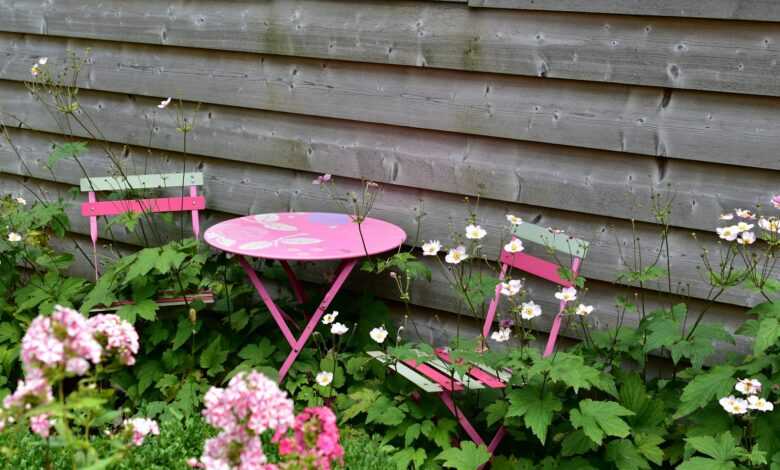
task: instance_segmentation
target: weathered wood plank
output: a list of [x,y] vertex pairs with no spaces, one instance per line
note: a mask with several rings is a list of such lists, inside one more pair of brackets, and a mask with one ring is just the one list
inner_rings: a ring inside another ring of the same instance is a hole
[[[780,96],[780,82],[776,81],[780,33],[774,24],[638,17],[482,9],[469,9],[464,5],[428,2],[367,0],[267,1],[240,0],[226,3],[203,0],[184,2],[101,0],[0,0],[0,30],[18,32],[295,56],[515,74],[522,75]],[[772,0],[686,0],[677,10],[696,3],[695,11],[708,11],[714,14],[755,15],[762,20],[780,20],[780,7]],[[641,14],[662,3],[673,9],[678,0],[642,1],[596,0],[602,4],[623,5],[624,10]],[[576,5],[587,11],[592,0],[536,1],[536,8],[566,9]],[[535,2],[517,0],[522,5]]]
[[[701,230],[712,230],[719,214],[737,207],[751,207],[759,203],[765,204],[778,188],[775,172],[668,159],[649,159],[634,155],[385,126],[208,105],[201,106],[197,114],[188,104],[184,111],[196,121],[188,147],[191,153],[235,161],[246,162],[354,178],[366,178],[385,183],[460,194],[535,206],[556,208],[608,217],[654,221],[648,205],[652,193],[673,199],[672,223],[679,227]],[[106,138],[113,141],[174,151],[181,148],[174,111],[158,112],[155,100],[83,90],[80,95],[82,109],[99,122]],[[0,119],[14,125],[13,115],[39,131],[58,132],[59,127],[49,113],[18,84],[0,81]],[[49,137],[23,137],[31,155],[47,155]],[[143,171],[143,165],[127,170],[132,172]]]
[[780,142],[780,99],[683,91],[673,93],[653,88],[543,80],[528,78],[311,60],[240,53],[215,54],[193,49],[124,45],[113,43],[0,34],[0,79],[28,80],[31,61],[41,55],[49,56],[52,67],[62,63],[69,49],[82,50],[91,47],[90,63],[80,76],[81,87],[148,96],[179,96],[188,100],[235,106],[498,137],[650,155],[780,169],[780,159],[774,153]]
[[[311,184],[312,174],[252,164],[189,156],[186,165],[200,167],[205,175],[204,188],[209,208],[226,213],[239,215],[290,210],[341,210],[320,188]],[[539,225],[560,228],[592,243],[581,273],[588,278],[612,283],[623,268],[623,255],[630,256],[633,237],[631,222],[524,205],[481,200],[478,222],[490,233],[485,240],[485,253],[494,260],[510,232],[504,215],[509,211]],[[416,216],[419,210],[426,213],[419,228],[420,240],[409,240],[410,245],[429,239],[447,240],[453,227],[465,226],[467,213],[460,196],[390,185],[386,186],[372,214],[402,226],[410,235],[418,232]],[[671,264],[677,283],[672,289],[690,288],[692,296],[705,297],[710,289],[698,269],[700,245],[716,252],[715,237],[713,233],[700,233],[697,241],[692,239],[688,230],[676,229],[671,232]],[[50,180],[54,177],[43,167],[47,154],[41,150],[46,138],[33,136],[28,140],[21,135],[17,142],[26,164],[19,162],[6,146],[0,148],[0,172],[23,175],[28,167],[36,178]],[[183,164],[182,155],[170,154],[164,155],[142,149],[128,148],[127,156],[123,161],[127,167],[146,166],[150,172],[180,171]],[[655,259],[657,247],[654,243],[659,228],[649,224],[637,224],[637,235],[643,239],[642,252],[646,259]],[[105,173],[110,172],[110,164],[97,146],[90,146],[90,151],[81,158],[83,166]],[[76,184],[82,175],[80,167],[74,161],[62,160],[57,167],[56,177],[59,182]],[[733,291],[719,300],[740,305],[752,305],[760,301],[760,296],[753,292]],[[339,186],[345,190],[359,190],[359,181],[339,178]],[[548,258],[544,247],[528,245],[527,253]],[[664,282],[648,283],[647,288],[663,291],[667,288]],[[86,223],[83,218],[75,214],[76,223]]]
[[468,0],[469,7],[481,7],[561,12],[599,13],[629,15],[667,16],[671,17],[766,21],[780,21],[780,4],[773,0],[546,0]]

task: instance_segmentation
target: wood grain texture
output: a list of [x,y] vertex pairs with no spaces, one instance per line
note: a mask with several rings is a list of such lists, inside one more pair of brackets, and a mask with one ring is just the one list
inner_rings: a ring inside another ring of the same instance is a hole
[[[209,208],[222,213],[240,215],[268,212],[294,211],[341,210],[325,192],[311,184],[313,173],[268,167],[251,163],[229,162],[221,159],[189,156],[186,161],[186,167],[198,167],[204,174],[204,190]],[[489,233],[485,241],[485,254],[495,261],[509,233],[505,216],[509,212],[542,226],[559,228],[591,243],[587,259],[583,265],[582,274],[591,279],[612,282],[624,268],[624,260],[631,255],[633,234],[630,222],[612,218],[587,216],[582,214],[490,200],[481,200],[478,221]],[[408,242],[413,245],[429,239],[448,240],[450,232],[466,225],[466,209],[460,196],[385,184],[382,195],[371,214],[399,225],[410,235]],[[51,136],[24,131],[13,131],[12,135],[23,158],[21,163],[6,145],[0,146],[0,171],[10,174],[25,175],[28,169],[35,178],[76,185],[83,175],[80,166],[69,160],[60,160],[54,176],[44,166]],[[698,269],[700,248],[705,247],[716,253],[715,236],[711,233],[700,233],[697,241],[692,239],[688,230],[674,229],[670,236],[670,260],[676,283],[671,290],[689,289],[694,297],[706,298],[709,288]],[[143,148],[127,148],[122,163],[128,168],[147,167],[150,172],[166,172],[181,171],[184,161],[181,154],[150,152]],[[642,254],[646,260],[656,258],[658,228],[651,224],[637,224],[637,235],[643,239]],[[101,174],[111,173],[111,164],[97,145],[91,145],[89,152],[81,158],[82,166]],[[739,305],[753,305],[761,300],[757,293],[734,290],[718,300]],[[359,180],[338,178],[340,191],[359,190]],[[528,245],[527,253],[550,259],[543,247]],[[661,291],[669,289],[663,282],[652,282],[646,288]],[[75,212],[73,223],[87,223]],[[419,212],[425,212],[421,225],[416,222]],[[121,155],[123,148],[116,146],[117,153]],[[202,226],[209,226],[208,216]],[[419,240],[414,240],[419,230]]]
[[468,0],[469,6],[495,8],[561,12],[599,13],[629,15],[667,16],[671,17],[761,21],[780,21],[780,3],[773,0]]
[[[481,9],[470,9],[464,4],[437,2],[365,0],[283,0],[269,1],[239,0],[228,2],[198,0],[185,2],[102,0],[0,0],[0,30],[17,32],[271,54],[572,79],[779,96],[780,83],[776,80],[780,33],[774,24],[542,12]],[[701,11],[718,11],[707,4],[720,3],[735,13],[743,10],[775,20],[779,8],[773,0],[684,0],[688,4],[698,3]],[[596,0],[632,11],[637,3],[637,15],[652,9],[654,4],[678,2]],[[572,4],[594,3],[589,0],[536,1],[536,5],[560,4],[562,9]]]
[[[648,206],[652,194],[673,199],[672,224],[682,228],[712,231],[720,214],[741,207],[764,205],[777,190],[776,172],[663,158],[651,159],[635,155],[423,130],[418,130],[204,104],[197,111],[187,102],[183,111],[196,122],[188,147],[190,153],[238,162],[245,162],[359,179],[364,178],[395,185],[474,196],[510,203],[561,209],[604,217],[654,222]],[[111,141],[175,151],[181,148],[174,110],[162,112],[156,108],[157,100],[124,95],[81,90],[81,108],[100,124],[104,135]],[[57,133],[66,124],[55,122],[47,111],[29,95],[21,84],[0,81],[0,118],[12,126],[17,124],[12,115],[35,129]],[[45,143],[36,144],[42,156],[46,154]],[[143,171],[142,166],[128,171]]]
[[82,71],[80,87],[147,96],[175,96],[192,101],[446,131],[649,155],[776,169],[780,169],[780,159],[774,151],[780,144],[780,99],[684,91],[674,92],[654,88],[544,80],[531,78],[313,60],[239,53],[212,54],[201,50],[60,39],[0,33],[0,79],[29,80],[31,62],[39,56],[48,56],[55,71],[63,62],[68,50],[81,51],[91,47],[90,64]]

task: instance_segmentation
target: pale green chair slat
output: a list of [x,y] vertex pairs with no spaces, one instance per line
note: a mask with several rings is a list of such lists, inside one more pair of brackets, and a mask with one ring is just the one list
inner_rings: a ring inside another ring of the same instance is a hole
[[524,222],[513,227],[513,234],[519,238],[535,243],[551,247],[556,250],[566,253],[579,258],[585,258],[589,245],[589,242],[571,237],[564,233],[554,233],[549,229],[537,225]]
[[435,359],[425,362],[429,365],[440,371],[448,377],[452,377],[456,381],[462,384],[467,388],[472,390],[485,389],[486,387],[479,381],[470,377],[469,375],[462,375],[452,369],[452,366],[438,359]]
[[109,191],[139,189],[152,189],[174,187],[199,186],[203,186],[203,174],[199,172],[195,173],[183,173],[154,174],[146,175],[129,175],[126,177],[96,177],[82,178],[80,181],[80,187],[82,192],[95,191]]
[[482,363],[473,362],[472,365],[481,369],[487,373],[493,376],[506,383],[510,381],[512,377],[512,373],[505,371],[498,371]]
[[379,351],[369,351],[368,354],[381,362],[389,368],[396,371],[402,376],[426,392],[431,393],[437,393],[443,391],[443,388],[437,384],[431,381],[411,368],[400,362],[393,363],[387,355]]

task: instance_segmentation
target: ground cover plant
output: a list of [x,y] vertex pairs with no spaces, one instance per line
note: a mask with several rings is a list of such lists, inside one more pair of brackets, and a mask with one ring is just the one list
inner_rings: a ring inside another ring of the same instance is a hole
[[[387,304],[367,295],[346,294],[338,297],[281,387],[273,382],[288,347],[233,261],[184,236],[182,220],[140,212],[105,224],[105,238],[122,239],[141,248],[134,252],[109,249],[101,255],[102,274],[98,282],[72,275],[72,264],[93,258],[78,247],[61,249],[71,227],[67,214],[74,202],[66,193],[53,200],[31,184],[24,193],[6,194],[0,201],[0,265],[15,268],[0,270],[0,384],[3,401],[0,459],[6,466],[149,468],[321,468],[476,469],[490,460],[486,448],[471,443],[443,405],[366,354],[379,348],[395,360],[430,358],[434,345],[419,341],[412,311],[414,286],[431,282],[431,268],[440,271],[455,299],[458,325],[483,318],[497,287],[501,294],[501,313],[490,337],[457,333],[447,345],[453,358],[511,371],[510,388],[457,395],[458,404],[486,431],[504,424],[510,433],[490,464],[495,468],[678,468],[683,469],[780,468],[780,418],[774,410],[780,391],[780,307],[774,270],[780,237],[780,198],[767,197],[764,207],[731,210],[712,222],[718,248],[701,250],[701,273],[711,288],[706,302],[692,302],[678,284],[670,263],[670,201],[654,195],[648,206],[658,225],[658,240],[635,239],[614,281],[637,288],[637,296],[615,299],[620,316],[610,326],[596,325],[585,279],[570,271],[570,259],[557,259],[560,275],[575,285],[555,292],[553,300],[565,302],[565,331],[580,341],[545,358],[532,343],[540,337],[538,320],[550,315],[525,287],[527,279],[511,271],[501,284],[486,239],[499,238],[498,248],[514,253],[528,249],[510,234],[524,220],[508,212],[504,231],[490,235],[482,226],[478,200],[466,200],[463,218],[452,220],[452,233],[441,233],[441,240],[411,240],[411,248],[363,263],[364,272],[390,279],[405,314],[394,322]],[[73,79],[83,61],[74,56],[65,69],[57,72],[43,59],[34,65],[30,90],[56,114],[70,140],[56,143],[48,161],[53,172],[63,162],[80,162],[89,146],[101,148],[117,176],[127,175],[126,165],[105,140],[88,111],[80,107]],[[720,297],[734,289],[751,289],[762,296],[736,332],[706,320],[707,312]],[[336,179],[326,174],[313,180],[360,225],[382,193],[377,184],[365,181],[360,191],[343,193]],[[163,292],[211,288],[217,301],[162,309],[154,300]],[[165,99],[157,112],[175,113],[184,152],[196,120],[179,101]],[[663,303],[650,305],[641,294],[645,286],[667,285]],[[293,316],[311,311],[312,305],[299,305],[283,290],[281,306]],[[285,272],[271,263],[255,263],[266,278],[282,280]],[[91,309],[124,300],[131,301],[112,313],[91,313]],[[113,197],[148,197],[141,189]],[[12,147],[11,135],[0,125],[0,131]],[[450,373],[465,373],[464,366],[454,365]],[[639,243],[655,254],[647,260]],[[418,211],[418,226],[426,222],[424,212]],[[733,347],[740,340],[748,352]]]

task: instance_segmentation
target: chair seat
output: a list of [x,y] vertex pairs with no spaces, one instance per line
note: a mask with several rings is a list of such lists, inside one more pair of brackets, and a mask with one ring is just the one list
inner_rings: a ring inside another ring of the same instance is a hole
[[[164,292],[165,296],[155,299],[154,302],[161,306],[178,306],[190,304],[196,301],[200,301],[207,304],[214,303],[215,299],[213,292],[209,290],[195,293],[190,293],[183,295],[177,295],[173,292]],[[95,313],[115,311],[124,306],[133,304],[135,301],[128,300],[113,302],[110,306],[96,307],[89,311]]]
[[497,371],[485,365],[477,363],[470,363],[471,367],[465,375],[455,372],[452,367],[453,363],[447,351],[439,348],[436,352],[437,358],[428,360],[423,363],[412,360],[395,361],[384,353],[379,351],[371,351],[367,353],[428,393],[436,393],[446,391],[451,392],[455,391],[505,388],[512,374]]

